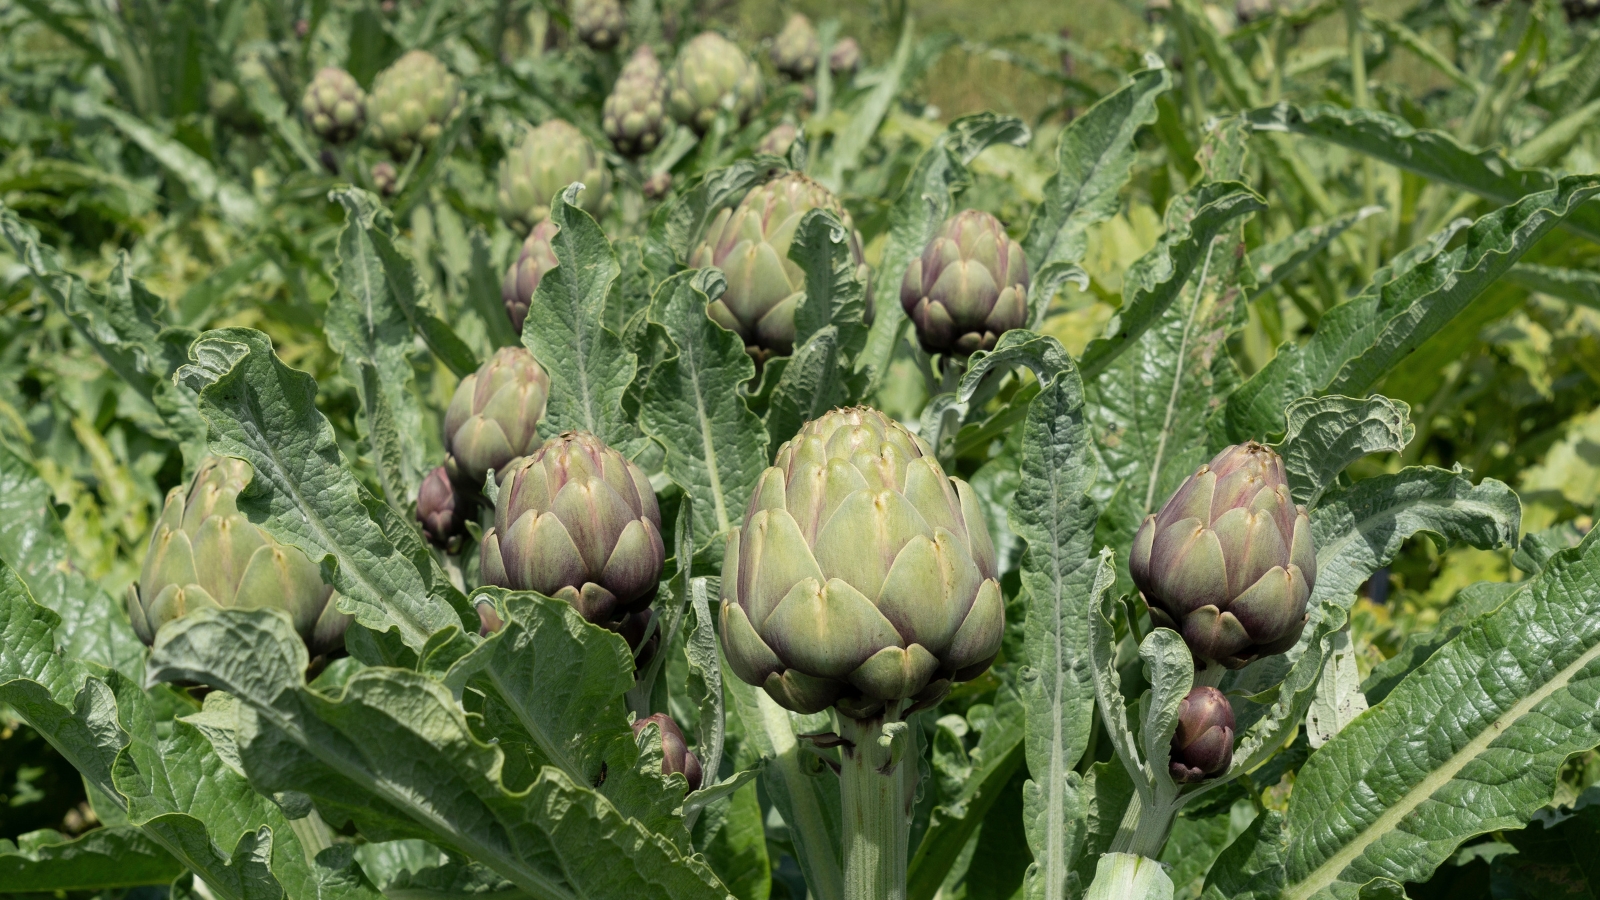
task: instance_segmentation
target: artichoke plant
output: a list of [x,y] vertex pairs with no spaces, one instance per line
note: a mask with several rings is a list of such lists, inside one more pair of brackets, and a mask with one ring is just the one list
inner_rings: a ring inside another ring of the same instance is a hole
[[498,473],[514,459],[528,453],[538,442],[536,423],[544,415],[549,389],[549,377],[529,351],[519,346],[501,348],[474,373],[461,380],[445,413],[443,441],[447,452],[445,468],[459,487],[476,493],[490,469]]
[[1025,324],[1030,279],[1027,261],[1019,244],[1007,235],[1002,224],[989,213],[968,209],[948,219],[920,256],[909,262],[901,286],[901,305],[914,325],[920,343],[927,352],[966,356],[976,351],[992,349],[1002,332]]
[[710,128],[719,110],[727,105],[740,125],[744,124],[761,100],[762,84],[760,71],[738,46],[715,32],[703,32],[692,39],[681,49],[669,74],[668,89],[668,110],[675,119],[702,134]]
[[722,577],[721,636],[728,665],[745,682],[762,687],[783,707],[807,714],[835,705],[848,716],[871,717],[893,701],[935,702],[955,682],[972,679],[987,669],[1000,648],[1004,616],[995,552],[976,494],[965,482],[945,475],[928,444],[876,409],[836,409],[809,423],[778,451],[774,464],[762,474],[741,525],[728,536]]
[[861,61],[861,52],[858,42],[852,37],[846,37],[836,42],[832,47],[829,54],[829,64],[831,72],[835,75],[842,75],[855,72],[859,68]]
[[588,621],[604,625],[650,605],[666,555],[655,493],[643,471],[590,433],[568,432],[551,439],[509,468],[501,480],[493,527],[485,533],[481,547],[481,576],[486,583],[518,590],[530,590],[569,601]]
[[688,260],[691,267],[717,266],[726,274],[727,291],[706,310],[713,320],[742,337],[750,354],[760,363],[770,356],[791,354],[795,337],[794,312],[804,293],[804,275],[799,266],[787,257],[795,231],[805,213],[818,207],[834,212],[852,237],[851,252],[863,277],[866,271],[860,240],[848,213],[827,189],[799,173],[791,173],[751,190],[736,208],[721,210]]
[[664,133],[666,124],[666,79],[662,67],[650,45],[641,45],[628,60],[602,107],[602,127],[618,152],[626,156],[640,156],[654,149]]
[[1296,644],[1305,623],[1308,600],[1316,578],[1316,557],[1307,512],[1292,501],[1281,458],[1267,446],[1251,442],[1226,448],[1186,480],[1158,512],[1145,518],[1136,534],[1129,565],[1132,579],[1145,598],[1154,624],[1180,632],[1195,657],[1236,669],[1259,657],[1285,652]]
[[595,50],[606,51],[614,47],[625,33],[626,19],[623,7],[619,0],[570,0],[569,13],[573,28],[579,40]]
[[687,742],[680,728],[671,717],[663,713],[657,713],[635,720],[631,726],[636,738],[650,724],[656,724],[660,733],[662,756],[662,773],[669,775],[675,773],[685,775],[690,792],[698,790],[702,782],[702,769],[700,760],[688,747]]
[[376,76],[367,105],[368,134],[373,143],[386,148],[397,158],[404,159],[419,145],[427,145],[438,138],[458,102],[460,90],[459,80],[432,53],[412,49]]
[[1180,702],[1177,727],[1172,738],[1169,770],[1173,779],[1180,783],[1194,783],[1226,772],[1232,760],[1235,716],[1225,695],[1214,686],[1195,686]]
[[189,484],[169,491],[149,543],[138,583],[129,588],[128,611],[136,634],[149,646],[162,625],[202,608],[280,609],[288,614],[313,659],[341,648],[350,617],[336,610],[334,588],[323,581],[319,565],[298,548],[280,543],[254,524],[237,508],[237,498],[254,476],[250,465],[241,459],[214,456],[204,461]]
[[778,156],[786,156],[799,134],[799,129],[795,124],[788,122],[780,122],[765,134],[756,147],[757,153]]
[[520,334],[535,292],[543,275],[558,264],[551,242],[560,228],[546,218],[535,225],[524,242],[517,259],[508,269],[502,281],[502,300],[515,331]]
[[366,95],[354,78],[342,68],[329,66],[319,70],[308,85],[302,97],[302,112],[311,130],[330,144],[343,144],[359,134],[365,121],[366,109]]
[[820,49],[818,33],[808,18],[801,13],[794,13],[789,18],[783,28],[774,39],[771,51],[772,60],[776,69],[791,78],[798,80],[809,78],[815,71]]
[[466,492],[457,492],[444,466],[439,466],[430,471],[419,487],[416,509],[416,517],[429,541],[435,545],[444,548],[452,546],[465,531],[465,523],[471,512],[471,502]]
[[497,200],[502,216],[513,225],[527,227],[549,216],[551,204],[557,195],[571,183],[582,182],[586,188],[580,196],[580,206],[597,218],[604,214],[611,201],[611,177],[603,158],[584,134],[566,120],[553,119],[527,131],[522,141],[502,160],[499,171]]

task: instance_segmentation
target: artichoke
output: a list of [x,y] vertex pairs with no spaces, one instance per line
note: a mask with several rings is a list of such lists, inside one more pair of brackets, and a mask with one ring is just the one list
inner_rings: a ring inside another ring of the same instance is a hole
[[307,87],[302,98],[302,113],[313,132],[331,144],[343,144],[359,134],[365,120],[366,95],[354,78],[345,69],[329,66],[319,70]]
[[836,75],[841,75],[854,72],[859,68],[861,61],[861,51],[858,43],[853,37],[846,37],[834,44],[829,54],[829,64],[831,72]]
[[763,472],[739,529],[729,535],[722,574],[721,637],[728,664],[744,682],[763,687],[779,705],[806,714],[834,706],[855,718],[876,715],[887,702],[913,698],[922,706],[938,701],[954,681],[970,680],[986,670],[999,651],[1005,617],[993,545],[976,495],[964,481],[946,476],[927,443],[875,409],[837,409],[809,423],[778,451],[774,465]]
[[558,264],[551,242],[560,228],[546,218],[532,229],[523,244],[517,260],[509,267],[502,281],[502,300],[515,331],[520,334],[534,294],[543,275]]
[[1226,697],[1217,687],[1195,686],[1180,703],[1177,727],[1172,738],[1169,771],[1175,782],[1194,783],[1225,772],[1232,762],[1235,716]]
[[399,173],[391,162],[386,160],[378,162],[373,165],[370,172],[373,185],[383,196],[390,196],[394,194],[397,188]]
[[736,45],[715,32],[703,32],[692,39],[681,49],[669,75],[668,110],[675,119],[702,134],[711,127],[719,109],[728,104],[740,125],[744,125],[763,96],[760,70]]
[[641,45],[625,64],[602,108],[602,127],[618,152],[626,156],[640,156],[654,149],[665,131],[666,81],[662,67],[649,45]]
[[579,204],[596,218],[603,215],[610,202],[611,177],[602,157],[584,134],[565,120],[553,119],[527,131],[523,139],[500,164],[497,196],[500,213],[512,224],[527,227],[547,217],[555,197],[572,182],[581,182],[586,186]]
[[721,211],[689,258],[690,267],[718,266],[726,275],[727,291],[706,310],[713,320],[742,337],[750,354],[760,363],[772,355],[789,355],[796,333],[793,320],[796,306],[804,295],[804,274],[798,265],[787,258],[792,238],[804,214],[814,208],[825,208],[836,214],[852,238],[852,255],[862,276],[866,272],[860,239],[847,212],[827,189],[799,173],[791,173],[751,190],[736,208]]
[[901,305],[915,326],[919,341],[927,352],[967,356],[977,350],[992,350],[1001,333],[1025,324],[1030,279],[1027,262],[1019,243],[1008,237],[1000,221],[980,210],[964,210],[948,220],[919,257],[909,262],[901,286]]
[[530,590],[569,601],[590,623],[606,624],[648,606],[655,595],[665,555],[656,495],[643,471],[590,433],[568,432],[553,438],[508,469],[501,482],[493,528],[485,533],[481,547],[481,578],[487,583],[519,590]]
[[474,373],[461,380],[445,413],[443,439],[447,453],[445,468],[457,485],[474,493],[481,487],[487,470],[499,472],[514,459],[529,452],[538,442],[536,424],[545,411],[550,379],[529,351],[519,346],[501,348]]
[[467,492],[457,492],[445,468],[441,465],[430,471],[419,488],[416,506],[416,517],[429,541],[442,549],[452,546],[465,531],[465,521],[470,516],[472,504]]
[[649,724],[656,724],[660,732],[662,755],[662,773],[666,775],[677,773],[685,776],[690,792],[698,790],[702,782],[702,771],[700,759],[688,748],[685,737],[675,721],[666,714],[658,713],[634,721],[631,726],[635,736],[640,735]]
[[1292,501],[1281,458],[1268,447],[1251,442],[1226,448],[1187,479],[1157,513],[1146,518],[1136,534],[1129,564],[1131,577],[1144,596],[1155,625],[1179,631],[1195,657],[1238,669],[1258,657],[1284,652],[1295,645],[1306,621],[1307,603],[1316,578],[1316,554],[1306,511]]
[[783,28],[775,38],[772,46],[771,55],[775,68],[780,72],[796,80],[802,80],[811,76],[815,71],[820,49],[818,33],[807,16],[795,12],[789,18]]
[[583,43],[598,51],[606,51],[614,47],[625,33],[626,21],[624,10],[619,0],[570,0],[569,15],[576,35]]
[[279,609],[288,613],[313,658],[341,648],[350,617],[336,610],[334,588],[323,581],[319,565],[298,548],[279,543],[238,511],[236,498],[252,479],[253,470],[244,460],[215,456],[204,461],[188,486],[177,486],[170,491],[150,540],[139,580],[128,592],[128,611],[136,634],[149,646],[161,626],[199,608]]
[[654,200],[664,197],[672,190],[672,177],[670,172],[660,171],[652,174],[645,179],[642,185],[642,191],[645,197]]
[[797,126],[789,122],[780,122],[765,134],[757,145],[757,153],[783,157],[787,155],[799,134]]
[[419,145],[429,144],[438,138],[458,102],[460,81],[432,53],[412,49],[376,76],[367,105],[368,133],[373,143],[386,148],[397,158],[404,159]]

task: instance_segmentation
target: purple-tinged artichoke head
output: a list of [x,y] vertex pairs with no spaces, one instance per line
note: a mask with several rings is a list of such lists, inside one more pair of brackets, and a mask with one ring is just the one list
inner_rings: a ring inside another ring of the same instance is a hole
[[384,196],[392,196],[396,191],[399,174],[394,165],[390,161],[385,160],[375,163],[371,168],[371,176],[374,187]]
[[1292,500],[1281,458],[1267,446],[1251,442],[1226,448],[1186,480],[1158,512],[1146,518],[1136,534],[1130,560],[1130,575],[1144,596],[1155,625],[1179,631],[1195,657],[1237,669],[1262,656],[1283,653],[1295,645],[1304,627],[1308,600],[1316,579],[1316,556],[1307,513]]
[[702,782],[703,773],[700,760],[688,747],[687,742],[680,728],[671,717],[663,713],[657,713],[633,722],[631,726],[636,739],[650,723],[657,725],[661,735],[662,763],[662,773],[666,775],[677,773],[685,776],[690,792],[698,790]]
[[666,171],[660,171],[647,176],[642,185],[642,192],[648,199],[657,200],[663,198],[671,191],[673,182],[671,173]]
[[569,13],[573,28],[580,41],[597,51],[605,51],[615,47],[626,31],[626,15],[620,0],[570,0]]
[[593,435],[582,432],[566,432],[549,440],[506,470],[501,480],[493,528],[485,534],[481,547],[481,576],[484,582],[512,589],[534,591],[570,602],[587,621],[605,625],[648,606],[654,597],[665,556],[660,514],[654,491],[644,471]]
[[445,548],[453,546],[465,531],[465,521],[471,514],[473,504],[466,491],[458,492],[444,467],[440,466],[431,470],[420,485],[416,506],[416,516],[428,540],[438,547]]
[[320,69],[307,86],[302,98],[302,112],[311,130],[325,141],[334,144],[342,144],[352,139],[360,133],[365,121],[366,94],[354,78],[345,69],[330,66]]
[[808,78],[814,73],[820,52],[819,35],[809,19],[801,13],[793,13],[774,39],[771,52],[773,63],[778,71],[796,80]]
[[537,422],[544,415],[549,389],[548,376],[529,351],[520,346],[502,347],[474,373],[461,380],[445,413],[443,441],[447,452],[445,467],[457,486],[474,492],[481,488],[488,469],[498,473],[512,461],[538,446]]
[[1235,716],[1225,695],[1214,686],[1196,686],[1180,702],[1177,726],[1172,739],[1169,770],[1172,777],[1177,783],[1194,783],[1226,772],[1232,760],[1235,723]]
[[517,259],[508,269],[502,281],[502,300],[515,332],[520,334],[536,290],[544,274],[557,266],[558,261],[551,243],[560,228],[550,220],[545,218],[531,229],[521,248]]
[[918,257],[909,262],[901,286],[902,307],[915,326],[919,341],[927,352],[967,356],[979,350],[991,350],[1002,333],[1025,324],[1030,274],[1021,246],[1007,235],[1003,225],[989,213],[968,209],[950,218]]
[[809,423],[778,451],[774,465],[763,472],[740,527],[729,535],[722,574],[721,637],[730,668],[744,681],[764,688],[782,707],[807,714],[835,705],[846,714],[861,717],[877,714],[887,702],[913,699],[921,705],[936,702],[956,682],[972,679],[987,669],[999,651],[1005,617],[994,548],[976,495],[964,481],[946,476],[927,444],[876,409],[837,409]]
[[860,67],[862,55],[859,44],[853,37],[845,37],[834,44],[829,55],[829,65],[833,75],[841,75],[855,72]]
[[150,646],[161,626],[200,608],[279,609],[289,614],[312,659],[341,648],[350,617],[336,610],[334,588],[323,581],[318,564],[296,547],[279,543],[239,511],[236,498],[254,477],[250,465],[241,459],[214,456],[204,461],[189,484],[171,489],[151,537],[139,580],[129,591],[128,610],[136,634]]
[[697,35],[683,46],[673,64],[668,77],[668,109],[673,118],[702,135],[710,128],[720,110],[725,106],[731,110],[738,125],[743,125],[761,101],[763,90],[760,70],[738,46],[715,32],[706,31]]
[[603,216],[611,203],[611,176],[604,159],[587,137],[576,127],[564,120],[552,119],[526,131],[522,139],[501,162],[498,175],[497,201],[502,217],[515,226],[528,227],[548,217],[555,197],[572,182],[581,182],[585,187],[578,204],[596,218]]
[[663,68],[649,45],[641,45],[628,59],[602,106],[602,127],[618,152],[631,157],[643,155],[656,147],[667,127],[666,100],[667,83]]
[[368,136],[374,144],[387,148],[397,159],[406,159],[417,145],[429,145],[440,136],[459,100],[460,80],[434,56],[424,50],[411,50],[376,75],[366,108]]

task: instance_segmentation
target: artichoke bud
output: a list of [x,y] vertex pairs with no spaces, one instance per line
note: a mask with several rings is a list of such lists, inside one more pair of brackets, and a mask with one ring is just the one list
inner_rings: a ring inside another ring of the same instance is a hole
[[375,163],[371,169],[371,176],[374,187],[385,196],[390,196],[395,193],[398,181],[398,172],[392,163],[386,160]]
[[334,588],[323,581],[318,564],[296,547],[279,543],[237,509],[237,496],[252,480],[253,470],[244,460],[214,456],[203,462],[189,485],[172,488],[152,534],[138,582],[129,589],[128,610],[135,632],[145,644],[152,645],[161,626],[203,607],[254,609],[271,607],[288,613],[313,659],[341,648],[350,617],[336,610]]
[[948,219],[920,256],[909,262],[901,286],[902,307],[915,326],[920,344],[927,352],[967,356],[979,350],[992,350],[1001,333],[1025,324],[1030,278],[1027,261],[1019,244],[1007,235],[1002,224],[993,216],[978,210],[965,210]]
[[548,219],[544,219],[534,226],[525,240],[516,261],[509,267],[502,281],[502,300],[514,330],[520,334],[534,295],[543,275],[558,264],[551,242],[560,229]]
[[803,14],[793,13],[773,42],[771,53],[775,68],[780,72],[796,80],[808,78],[814,73],[820,51],[819,37],[810,20]]
[[509,467],[502,476],[492,529],[485,533],[481,547],[481,576],[485,583],[535,592],[568,601],[590,622],[607,625],[649,606],[655,595],[665,556],[660,514],[654,491],[642,469],[589,433],[567,432],[553,438]]
[[365,122],[367,96],[355,79],[345,69],[329,66],[319,70],[308,85],[302,99],[302,112],[311,130],[330,144],[343,144],[359,134]]
[[626,27],[625,12],[619,0],[571,0],[569,14],[575,32],[580,41],[598,51],[606,51],[614,47],[625,33]]
[[1172,738],[1169,770],[1173,780],[1179,783],[1194,783],[1226,772],[1232,761],[1235,724],[1235,716],[1225,695],[1214,686],[1196,686],[1180,702],[1177,727]]
[[529,351],[520,346],[501,348],[474,373],[461,380],[445,413],[443,441],[447,452],[445,468],[458,487],[475,493],[482,485],[486,471],[499,471],[538,445],[537,422],[544,415],[550,380]]
[[601,156],[586,136],[570,123],[560,119],[552,119],[534,128],[529,128],[521,141],[502,161],[499,169],[497,199],[501,215],[515,226],[528,227],[548,217],[552,203],[559,193],[575,181],[585,185],[578,204],[596,218],[603,216],[611,201],[611,176]]
[[404,160],[419,145],[429,145],[442,134],[444,126],[458,103],[460,88],[459,79],[431,54],[421,50],[411,50],[375,77],[366,110],[368,135],[374,144],[387,148],[395,157]]
[[689,749],[682,731],[671,717],[663,713],[657,713],[633,722],[631,726],[636,739],[650,723],[656,724],[660,732],[662,747],[662,774],[667,775],[677,773],[685,776],[690,792],[698,790],[702,782],[703,775],[699,758]]
[[602,107],[602,128],[619,153],[628,156],[640,156],[654,149],[665,131],[667,83],[663,69],[654,52],[648,45],[641,45],[629,58]]
[[763,92],[760,70],[738,46],[715,32],[702,32],[684,45],[673,64],[668,81],[668,109],[673,118],[702,134],[710,128],[720,110],[726,106],[731,110],[739,126],[745,124],[761,100]]
[[664,198],[672,189],[672,176],[670,172],[662,171],[651,174],[644,180],[642,187],[642,191],[647,198],[654,200]]
[[1251,442],[1226,448],[1186,480],[1158,512],[1146,518],[1136,534],[1129,564],[1131,577],[1144,596],[1155,625],[1179,631],[1195,657],[1237,669],[1262,656],[1283,653],[1295,645],[1305,624],[1308,600],[1316,579],[1316,557],[1307,512],[1292,501],[1281,458],[1268,447]]
[[465,530],[465,523],[472,513],[473,502],[469,492],[458,492],[444,467],[439,466],[430,471],[419,487],[416,509],[416,516],[430,542],[441,548],[453,548]]
[[851,717],[877,716],[887,703],[909,699],[930,706],[956,682],[973,679],[986,670],[999,652],[1005,617],[994,548],[977,496],[964,481],[946,476],[926,442],[876,409],[837,409],[811,422],[779,450],[774,463],[759,480],[740,527],[729,534],[721,583],[721,640],[730,667],[743,681],[764,688],[777,703],[795,712],[812,713],[834,706]]
[[853,73],[859,68],[861,61],[861,52],[858,42],[852,37],[847,37],[835,42],[829,54],[829,64],[831,72],[835,75],[841,75]]
[[765,134],[756,147],[757,153],[782,157],[786,156],[797,138],[799,131],[795,124],[788,122],[780,122]]

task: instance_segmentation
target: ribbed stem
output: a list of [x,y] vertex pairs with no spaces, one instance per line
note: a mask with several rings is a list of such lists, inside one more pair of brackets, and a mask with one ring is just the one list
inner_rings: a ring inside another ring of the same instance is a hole
[[844,832],[844,900],[905,900],[906,878],[912,791],[907,788],[913,781],[901,767],[917,765],[903,753],[908,741],[905,725],[890,710],[888,718],[858,720],[839,714],[839,733],[847,743],[842,745],[840,781]]

